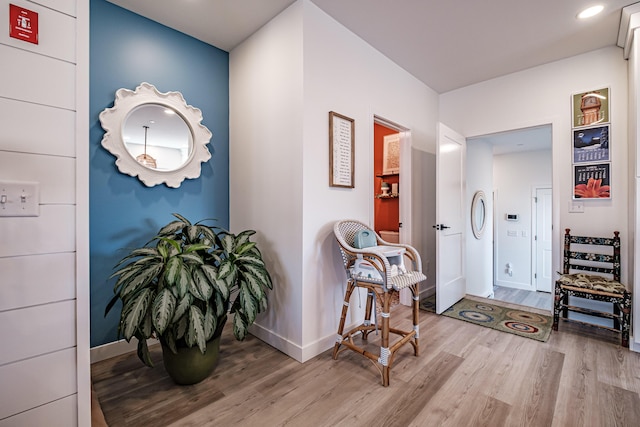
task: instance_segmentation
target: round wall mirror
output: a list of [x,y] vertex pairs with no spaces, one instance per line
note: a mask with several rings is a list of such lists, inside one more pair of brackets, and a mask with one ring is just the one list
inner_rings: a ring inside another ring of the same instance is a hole
[[472,200],[471,211],[471,225],[473,234],[476,239],[480,239],[484,231],[486,224],[486,204],[485,195],[483,191],[477,191],[474,195]]
[[144,104],[132,110],[126,118],[123,127],[123,141],[128,153],[142,165],[149,168],[160,171],[172,171],[181,168],[188,162],[193,151],[193,138],[190,128],[181,115],[171,108],[157,104]]
[[202,123],[202,114],[200,110],[187,104],[179,92],[161,93],[150,83],[143,83],[134,90],[122,89],[117,90],[113,108],[104,109],[100,115],[100,121],[105,133],[101,145],[116,157],[116,165],[121,173],[136,176],[147,186],[153,186],[163,183],[170,187],[178,188],[184,179],[200,177],[201,163],[209,160],[212,156],[206,146],[212,137],[211,133]]

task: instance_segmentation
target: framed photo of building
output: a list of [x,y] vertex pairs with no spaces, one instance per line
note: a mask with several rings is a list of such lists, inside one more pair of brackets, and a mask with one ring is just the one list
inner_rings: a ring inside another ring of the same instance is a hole
[[609,88],[603,88],[575,94],[572,97],[573,128],[586,126],[590,126],[601,123],[608,123],[610,119],[609,105],[610,107]]
[[601,163],[597,164],[573,165],[574,184],[573,199],[611,199],[610,163]]
[[354,119],[339,114],[332,111],[329,114],[329,186],[338,187],[354,188],[354,176],[355,154],[354,148],[355,136]]
[[610,124],[586,128],[573,129],[573,163],[592,163],[610,161]]

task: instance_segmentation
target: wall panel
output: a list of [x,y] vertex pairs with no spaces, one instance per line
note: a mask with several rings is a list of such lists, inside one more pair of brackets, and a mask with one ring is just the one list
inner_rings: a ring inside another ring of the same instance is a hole
[[75,207],[71,205],[40,205],[40,217],[9,217],[0,219],[0,257],[42,254],[65,252],[73,252],[75,248]]
[[38,407],[28,411],[0,420],[0,427],[48,426],[49,427],[67,427],[77,425],[77,405],[75,395],[73,395]]
[[[43,354],[61,350],[75,346],[75,301],[70,300],[61,302],[8,311],[0,312],[0,334],[3,338],[3,350],[0,354],[0,365],[6,364]],[[46,280],[41,284],[46,287]]]
[[31,53],[24,50],[0,44],[0,57],[2,61],[0,65],[0,73],[2,77],[0,81],[0,97],[16,99],[73,110],[75,105],[75,66],[70,63],[44,56]]
[[0,0],[0,22],[4,23],[9,22],[9,5],[10,3],[38,13],[38,44],[36,44],[9,37],[9,31],[4,31],[0,32],[0,44],[4,44],[69,62],[75,62],[75,19],[71,16],[59,12],[39,5],[34,3],[22,0]]
[[38,406],[76,394],[76,353],[75,348],[71,348],[6,365],[0,367],[0,412],[0,420]]
[[0,150],[14,151],[26,153],[47,154],[71,157],[75,155],[74,138],[75,115],[73,111],[3,98],[0,98],[0,144]]
[[75,200],[75,159],[70,157],[56,157],[44,155],[27,154],[8,152],[0,152],[0,180],[39,182],[39,196],[40,204],[73,204]]
[[2,274],[2,286],[0,286],[0,311],[9,310],[75,298],[75,257],[72,252],[64,253],[0,258],[0,270]]
[[77,16],[77,11],[76,7],[77,1],[75,0],[37,0],[37,4],[38,3],[71,16]]

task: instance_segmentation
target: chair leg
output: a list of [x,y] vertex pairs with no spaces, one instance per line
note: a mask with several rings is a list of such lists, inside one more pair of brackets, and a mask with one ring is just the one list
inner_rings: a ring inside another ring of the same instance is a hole
[[561,304],[563,297],[563,292],[561,287],[557,281],[555,285],[554,308],[554,312],[552,329],[557,332],[558,328],[559,319],[561,308]]
[[[370,326],[371,324],[372,309],[374,306],[374,292],[372,289],[368,289],[367,294],[367,298],[366,302],[365,311],[364,326]],[[368,340],[368,335],[372,330],[362,330],[362,340]]]
[[336,340],[334,347],[333,356],[333,360],[337,359],[338,351],[342,342],[342,335],[344,331],[344,327],[349,306],[349,302],[354,289],[355,289],[355,283],[352,279],[347,282],[347,287],[340,320]]
[[414,347],[414,355],[419,357],[419,282],[413,286],[411,288],[413,295],[413,327],[415,332],[414,341],[413,339]]
[[621,343],[622,346],[628,348],[629,346],[629,335],[630,323],[631,301],[631,294],[625,291],[623,298],[622,307],[621,306],[622,315],[621,336],[622,334]]
[[381,319],[381,343],[379,363],[382,365],[382,383],[385,387],[389,385],[390,361],[389,337],[390,333],[390,292],[387,291],[383,293]]

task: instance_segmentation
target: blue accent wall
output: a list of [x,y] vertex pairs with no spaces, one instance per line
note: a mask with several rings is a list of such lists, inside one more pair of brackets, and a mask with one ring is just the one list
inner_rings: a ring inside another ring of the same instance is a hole
[[[128,249],[141,246],[151,239],[162,226],[173,220],[172,213],[180,213],[194,222],[202,219],[215,218],[219,226],[229,228],[229,66],[228,53],[181,33],[102,0],[91,0],[90,11],[90,249],[91,347],[115,341],[120,310],[119,302],[105,319],[104,313],[106,305],[113,295],[114,279],[108,280],[115,264],[126,254]],[[161,92],[176,91],[181,92],[187,103],[201,109],[203,116],[203,123],[214,134],[208,146],[213,158],[202,164],[201,178],[186,180],[176,189],[162,185],[147,187],[135,177],[121,174],[115,165],[115,158],[100,145],[104,132],[99,121],[100,111],[113,106],[116,91],[120,88],[134,89],[142,82],[150,82]]]

